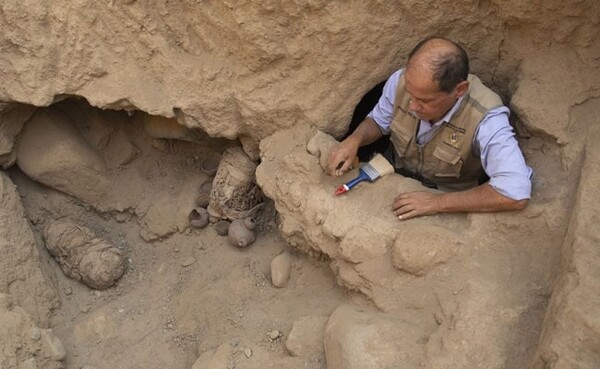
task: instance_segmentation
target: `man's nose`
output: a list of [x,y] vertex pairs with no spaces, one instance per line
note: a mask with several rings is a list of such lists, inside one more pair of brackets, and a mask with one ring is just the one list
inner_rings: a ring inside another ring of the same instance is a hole
[[411,98],[409,101],[409,109],[413,111],[417,111],[420,110],[421,106],[420,104],[416,102]]

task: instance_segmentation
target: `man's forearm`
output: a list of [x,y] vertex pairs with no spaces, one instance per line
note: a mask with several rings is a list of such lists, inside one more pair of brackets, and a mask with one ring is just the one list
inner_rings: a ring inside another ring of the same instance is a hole
[[528,205],[528,200],[514,200],[506,197],[495,190],[487,183],[465,191],[445,193],[438,196],[438,202],[437,206],[439,212],[490,212],[512,210],[519,210],[524,208]]
[[375,121],[372,118],[366,117],[360,124],[356,129],[347,139],[357,140],[358,146],[362,146],[367,145],[374,142],[383,136],[381,131]]

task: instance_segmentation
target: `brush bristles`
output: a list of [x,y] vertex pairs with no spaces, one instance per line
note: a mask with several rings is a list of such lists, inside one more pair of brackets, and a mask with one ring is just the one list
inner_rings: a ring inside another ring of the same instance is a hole
[[[394,168],[387,160],[384,156],[380,154],[376,154],[363,168],[369,177],[373,180],[379,177],[384,176],[390,174],[394,172]],[[366,167],[370,167],[367,171]]]

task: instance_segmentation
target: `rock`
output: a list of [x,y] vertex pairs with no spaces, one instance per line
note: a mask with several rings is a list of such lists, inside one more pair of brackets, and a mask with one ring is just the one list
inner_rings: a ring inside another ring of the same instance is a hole
[[274,258],[271,262],[271,280],[274,287],[281,288],[286,286],[289,280],[292,266],[293,259],[291,255],[287,252],[283,252]]
[[324,346],[328,369],[412,369],[420,367],[420,363],[425,353],[423,344],[431,333],[437,329],[437,324],[431,315],[408,310],[394,314],[384,314],[380,312],[349,305],[343,305],[334,311],[326,325],[324,337]]
[[322,316],[305,316],[295,321],[291,330],[285,342],[285,346],[290,355],[309,359],[320,358],[324,357],[324,346],[323,346],[325,326],[329,318]]
[[197,260],[193,257],[191,256],[186,258],[181,262],[182,267],[187,267],[193,265],[196,261]]
[[250,348],[245,348],[244,347],[243,352],[246,357],[246,358],[250,358],[251,357],[253,352],[252,351]]
[[93,203],[101,199],[108,191],[110,184],[108,177],[106,164],[99,154],[81,135],[70,118],[58,109],[39,109],[25,125],[20,137],[17,153],[17,164],[22,171],[34,180],[78,198],[89,203]]
[[278,330],[269,330],[267,334],[268,339],[271,341],[277,340],[278,338],[282,337],[282,333]]
[[66,275],[83,283],[94,289],[105,289],[114,285],[125,272],[125,260],[121,251],[109,242],[97,237],[91,230],[68,219],[64,218],[51,223],[44,229],[44,236],[48,250],[56,259]]

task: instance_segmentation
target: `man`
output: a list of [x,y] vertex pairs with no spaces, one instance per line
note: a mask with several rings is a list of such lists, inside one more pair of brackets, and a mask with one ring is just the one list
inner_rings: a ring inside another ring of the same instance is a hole
[[384,135],[390,135],[391,149],[386,154],[398,172],[418,179],[428,186],[451,192],[435,193],[423,191],[399,193],[392,203],[392,211],[401,220],[444,212],[487,212],[524,209],[530,199],[532,170],[526,164],[508,120],[509,112],[497,95],[482,84],[478,78],[469,74],[469,62],[465,51],[452,41],[438,37],[422,40],[410,54],[406,67],[394,73],[387,82],[377,105],[355,131],[333,149],[329,157],[328,170],[330,174],[340,176],[349,170],[360,146],[371,144]]

